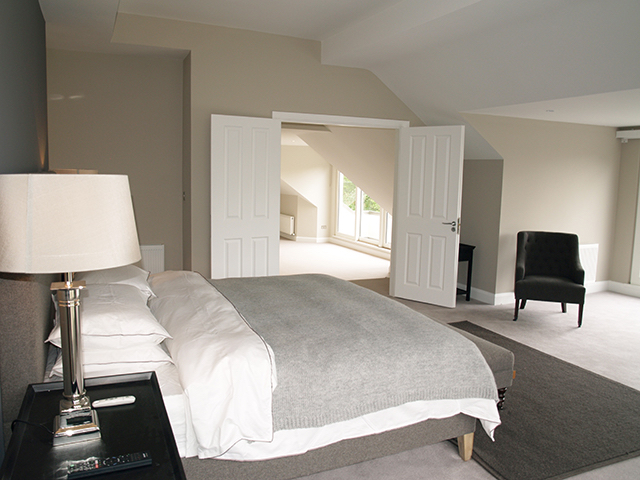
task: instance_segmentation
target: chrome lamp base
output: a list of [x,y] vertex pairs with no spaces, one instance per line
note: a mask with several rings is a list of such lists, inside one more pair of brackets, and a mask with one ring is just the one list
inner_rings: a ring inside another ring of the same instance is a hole
[[53,445],[56,446],[87,441],[100,439],[101,436],[97,413],[94,409],[89,408],[67,412],[62,412],[54,418],[54,430]]
[[80,290],[85,287],[84,282],[72,282],[72,274],[67,274],[66,282],[54,282],[50,289],[56,292],[56,299],[59,307],[63,366],[63,397],[60,402],[60,414],[54,418],[54,429],[53,446],[87,441],[101,438],[97,413],[91,407],[90,401],[85,391],[82,359],[80,311]]

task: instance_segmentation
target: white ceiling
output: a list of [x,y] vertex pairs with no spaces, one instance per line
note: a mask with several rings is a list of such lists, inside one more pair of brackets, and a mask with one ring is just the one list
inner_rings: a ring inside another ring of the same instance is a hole
[[[428,125],[465,123],[462,113],[466,112],[618,127],[640,126],[640,0],[253,0],[39,0],[47,26],[47,42],[50,47],[77,50],[132,53],[150,50],[108,43],[117,13],[121,12],[212,24],[317,40],[322,42],[322,61],[327,64],[366,68],[375,74]],[[467,148],[475,149],[475,158],[495,158],[495,153],[472,129],[468,129]]]

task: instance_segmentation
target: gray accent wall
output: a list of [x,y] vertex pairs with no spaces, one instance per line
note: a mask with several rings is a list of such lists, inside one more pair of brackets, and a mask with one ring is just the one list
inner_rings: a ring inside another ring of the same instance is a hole
[[[3,0],[0,4],[0,174],[15,173],[33,173],[48,170],[47,155],[47,106],[45,22],[37,0]],[[12,411],[6,413],[8,424],[4,424],[2,405],[8,393],[5,388],[0,394],[0,424],[6,427],[17,412]],[[4,432],[5,428],[1,428],[0,436],[0,464],[3,460],[5,443]],[[0,364],[0,377],[13,366]],[[0,302],[11,308],[11,299],[0,297]],[[9,318],[0,318],[0,324],[4,324]],[[3,317],[9,310],[2,310]],[[8,334],[3,330],[2,335]]]
[[37,0],[3,0],[0,4],[0,173],[30,173],[47,170],[47,103],[45,22]]

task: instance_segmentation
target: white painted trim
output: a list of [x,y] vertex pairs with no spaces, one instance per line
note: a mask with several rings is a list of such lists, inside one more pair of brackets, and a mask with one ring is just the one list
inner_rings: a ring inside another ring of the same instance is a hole
[[586,293],[588,294],[601,292],[610,290],[609,289],[609,282],[605,281],[601,281],[599,282],[585,283]]
[[340,126],[346,126],[396,129],[405,128],[410,126],[410,122],[401,120],[371,118],[359,117],[341,116],[318,114],[287,112],[282,112],[272,111],[272,118],[283,122],[313,124],[324,124]]
[[346,240],[334,236],[329,239],[329,243],[331,243],[355,250],[387,260],[390,260],[390,253],[388,250],[377,247],[376,246],[360,242]]
[[636,285],[640,286],[640,180],[638,183],[638,193],[636,199],[636,209],[635,224],[633,244],[631,265],[630,284]]
[[629,130],[618,130],[616,134],[616,138],[623,139],[623,140],[636,139],[640,139],[640,130],[638,129],[633,129]]
[[304,243],[329,243],[329,237],[303,237],[295,235],[288,235],[280,232],[280,237],[287,240]]
[[[471,287],[471,299],[476,300],[482,303],[490,305],[497,305],[500,303],[496,303],[497,297],[495,294],[484,291],[474,287]],[[500,304],[510,303],[515,301],[512,293],[508,294],[499,294],[499,296],[506,296],[503,298],[497,298],[502,302]],[[463,294],[459,294],[457,297],[457,302],[462,302],[466,301]],[[464,290],[466,289],[466,284],[458,283],[458,288]]]
[[[492,297],[492,302],[486,302],[492,305],[499,305],[510,304],[510,303],[515,305],[515,301],[514,292],[509,292],[497,294],[491,294],[487,292],[483,292]],[[473,297],[474,290],[472,287],[472,299]]]
[[[627,295],[640,297],[640,286],[636,286],[632,285],[609,281],[603,281],[585,284],[587,294],[596,293],[606,291],[610,291]],[[479,301],[493,305],[501,305],[515,302],[514,292],[506,292],[497,294],[493,294],[476,289],[472,286],[471,291],[471,297]],[[461,288],[465,288],[463,285]]]
[[328,243],[329,241],[327,237],[306,237],[296,236],[295,241],[303,243]]
[[612,292],[640,298],[640,286],[622,283],[611,281],[608,282],[608,290]]

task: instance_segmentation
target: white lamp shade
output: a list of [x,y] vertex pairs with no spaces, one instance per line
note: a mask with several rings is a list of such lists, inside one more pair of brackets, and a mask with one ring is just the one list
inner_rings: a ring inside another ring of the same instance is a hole
[[62,273],[104,269],[135,263],[141,258],[128,179],[126,175],[80,175],[26,174],[22,175],[0,175],[0,271],[15,273]]

